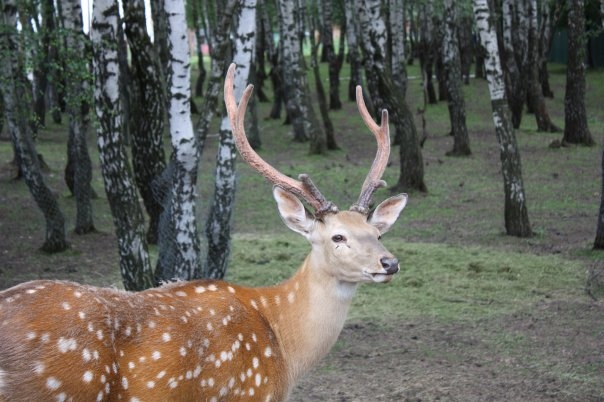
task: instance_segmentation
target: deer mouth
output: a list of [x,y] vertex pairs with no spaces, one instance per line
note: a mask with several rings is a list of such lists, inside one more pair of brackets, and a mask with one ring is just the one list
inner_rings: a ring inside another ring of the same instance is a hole
[[376,272],[374,273],[366,272],[367,271],[363,272],[364,276],[369,279],[370,282],[379,283],[386,283],[391,281],[394,275],[394,273],[389,274],[384,272]]

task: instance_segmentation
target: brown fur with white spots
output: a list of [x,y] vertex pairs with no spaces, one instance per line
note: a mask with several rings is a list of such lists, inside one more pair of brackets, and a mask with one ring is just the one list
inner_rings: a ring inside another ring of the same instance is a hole
[[[13,401],[54,400],[93,401],[97,400],[154,401],[232,401],[237,400],[284,401],[297,380],[329,351],[342,329],[351,300],[359,282],[388,282],[399,269],[398,262],[378,240],[395,223],[408,198],[403,194],[386,199],[370,214],[366,213],[373,190],[381,185],[384,157],[378,155],[364,186],[358,203],[349,210],[340,212],[319,196],[307,202],[317,206],[317,216],[311,216],[296,196],[276,185],[273,191],[281,217],[289,228],[303,235],[311,244],[312,250],[294,276],[277,286],[264,288],[246,288],[219,281],[178,282],[136,293],[56,281],[32,281],[0,292],[0,400]],[[387,134],[387,116],[382,120],[381,135]],[[233,66],[231,67],[226,85],[232,85]],[[304,180],[302,188],[312,185],[309,180]],[[230,110],[232,122],[239,117]],[[309,193],[316,197],[316,189],[311,187]],[[225,95],[228,106],[232,92]],[[236,136],[241,135],[236,126],[233,131]]]

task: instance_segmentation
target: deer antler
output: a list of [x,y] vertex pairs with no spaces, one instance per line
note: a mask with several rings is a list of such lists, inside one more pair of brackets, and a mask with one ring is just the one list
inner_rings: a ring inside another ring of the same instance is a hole
[[369,212],[369,205],[373,194],[378,188],[386,186],[386,182],[381,179],[388,162],[390,151],[390,142],[388,116],[388,110],[382,110],[381,126],[377,125],[368,111],[364,101],[361,86],[356,86],[356,99],[359,112],[366,125],[376,138],[378,147],[375,158],[373,162],[370,170],[363,184],[359,198],[350,208],[351,211],[355,211],[367,215]]
[[233,88],[234,75],[236,66],[233,62],[229,67],[225,80],[224,87],[224,94],[225,102],[237,148],[242,157],[249,165],[272,183],[292,193],[306,201],[315,211],[315,215],[319,217],[327,213],[335,213],[339,209],[331,202],[326,200],[325,198],[311,180],[309,176],[305,174],[299,174],[299,181],[284,175],[269,164],[256,153],[248,142],[245,132],[244,119],[247,105],[253,91],[253,85],[248,85],[244,91],[238,106],[234,97]]

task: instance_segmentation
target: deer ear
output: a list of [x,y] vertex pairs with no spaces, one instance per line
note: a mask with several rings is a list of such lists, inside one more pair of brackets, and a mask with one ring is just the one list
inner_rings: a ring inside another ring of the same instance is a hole
[[404,208],[407,202],[407,194],[400,194],[395,196],[394,196],[387,199],[378,205],[372,213],[368,221],[368,222],[379,230],[381,234],[386,233],[395,222]]
[[307,237],[314,223],[314,219],[307,212],[301,201],[293,194],[277,186],[273,187],[273,195],[277,203],[278,209],[281,217],[284,222],[290,229]]

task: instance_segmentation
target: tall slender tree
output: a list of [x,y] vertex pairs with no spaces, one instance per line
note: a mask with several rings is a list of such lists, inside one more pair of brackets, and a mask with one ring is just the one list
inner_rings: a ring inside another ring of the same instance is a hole
[[401,139],[399,148],[400,164],[400,174],[399,179],[394,189],[398,191],[408,191],[412,190],[427,191],[424,180],[423,159],[415,125],[411,112],[402,94],[396,90],[392,80],[391,72],[388,67],[386,48],[386,44],[388,40],[386,26],[381,11],[381,0],[357,0],[356,4],[360,25],[361,47],[363,51],[365,74],[369,93],[374,102],[373,109],[374,115],[379,115],[378,111],[385,108],[390,112],[391,119]]
[[590,146],[595,144],[588,127],[585,103],[586,80],[585,79],[585,55],[587,39],[585,31],[584,0],[568,0],[569,13],[568,14],[568,55],[566,81],[566,89],[564,102],[565,110],[565,123],[563,139],[563,144],[580,144]]
[[75,232],[79,234],[94,232],[91,198],[92,165],[87,144],[87,137],[89,129],[90,89],[90,77],[89,73],[90,61],[90,53],[86,51],[85,35],[83,31],[81,0],[75,0],[63,1],[60,8],[65,36],[65,45],[63,57],[70,62],[65,63],[64,74],[66,85],[65,89],[66,109],[69,119],[68,161],[65,174],[72,175],[73,191],[76,202],[76,221]]
[[[235,189],[236,189],[235,161],[237,153],[229,119],[225,113],[222,120],[220,128],[220,139],[216,162],[214,195],[206,223],[206,235],[208,247],[206,262],[203,269],[203,277],[217,279],[223,278],[227,270],[230,247],[231,220],[234,206]],[[234,81],[234,93],[238,102],[241,98],[248,81],[255,51],[256,5],[256,0],[243,0],[240,5],[237,16],[233,62],[238,65]]]
[[124,143],[119,93],[119,76],[118,53],[116,47],[119,18],[117,0],[95,0],[93,7],[93,15],[91,27],[91,36],[93,52],[93,72],[95,79],[94,94],[97,118],[99,125],[97,129],[97,141],[106,194],[112,213],[117,236],[120,259],[120,269],[124,286],[127,290],[140,290],[154,286],[153,273],[150,263],[145,234],[143,214],[138,202],[138,197]]
[[302,50],[302,41],[304,33],[304,25],[305,3],[301,0],[278,0],[278,7],[280,26],[280,40],[281,68],[283,72],[283,80],[287,114],[293,128],[294,141],[310,141],[310,154],[316,154],[325,153],[326,146],[325,137],[317,118],[310,97],[310,92]]
[[362,74],[362,67],[360,54],[359,52],[358,37],[360,30],[358,19],[355,9],[356,8],[355,4],[356,0],[345,0],[345,6],[344,8],[346,21],[346,39],[348,46],[348,59],[350,66],[350,77],[348,87],[348,101],[354,101],[356,97],[356,85],[363,85]]
[[340,69],[338,65],[339,61],[335,51],[333,36],[333,19],[332,0],[323,0],[321,2],[323,21],[321,33],[321,41],[323,45],[323,50],[328,66],[330,87],[329,88],[329,108],[333,110],[338,110],[342,108],[342,106],[339,94],[339,71]]
[[486,53],[485,68],[490,94],[496,135],[500,146],[500,157],[502,165],[502,169],[505,198],[505,205],[504,210],[506,231],[508,235],[520,237],[528,237],[533,234],[529,222],[522,176],[520,156],[513,127],[510,119],[509,108],[506,98],[505,83],[499,57],[499,50],[495,28],[492,23],[487,0],[473,0],[473,6],[476,24],[481,44]]
[[540,77],[539,79],[541,53],[538,29],[538,17],[537,0],[528,0],[529,33],[528,38],[528,58],[526,71],[527,75],[527,95],[528,109],[532,111],[535,117],[537,125],[537,131],[552,132],[557,132],[561,130],[551,121],[545,102]]
[[131,136],[132,156],[135,180],[149,218],[149,224],[147,232],[147,239],[150,244],[156,244],[158,240],[158,228],[160,216],[162,209],[161,200],[154,185],[166,166],[163,139],[165,127],[166,107],[165,78],[162,74],[162,68],[156,53],[157,49],[151,41],[146,29],[145,6],[143,0],[124,0],[122,4],[124,9],[124,29],[131,52],[130,79],[128,83],[131,105],[130,109],[129,130]]
[[43,213],[46,221],[46,232],[42,250],[48,252],[56,252],[63,251],[69,247],[65,234],[65,220],[55,197],[45,183],[42,174],[29,123],[31,106],[31,99],[22,52],[19,52],[17,22],[17,5],[15,0],[0,0],[1,19],[0,28],[3,33],[0,37],[0,90],[2,97],[3,109],[17,161],[26,183],[36,203]]
[[[595,249],[604,250],[604,150],[602,153],[601,166],[602,178],[601,195],[601,199],[598,218],[597,226],[596,235],[593,248]],[[604,0],[600,0],[600,6],[601,22],[604,29]]]
[[170,56],[167,67],[167,80],[169,84],[168,103],[168,115],[172,152],[170,164],[168,184],[168,195],[164,201],[164,215],[163,219],[169,238],[160,238],[160,257],[155,275],[157,282],[176,279],[187,280],[201,277],[200,246],[196,215],[196,202],[197,174],[199,159],[199,151],[198,140],[192,127],[190,105],[191,94],[190,79],[190,57],[187,36],[187,28],[184,1],[164,1],[164,11],[167,16],[168,49],[170,49]]
[[452,0],[444,0],[444,27],[443,50],[443,59],[448,96],[447,100],[452,133],[454,140],[453,149],[446,154],[452,156],[462,156],[471,154],[470,143],[466,124],[465,103],[462,87],[461,66],[459,51],[459,42],[457,32],[458,21],[456,3]]

